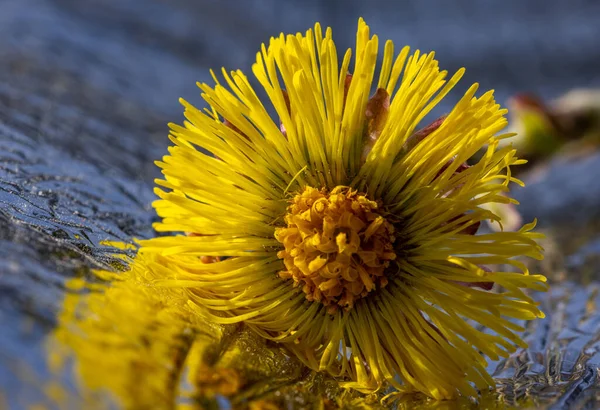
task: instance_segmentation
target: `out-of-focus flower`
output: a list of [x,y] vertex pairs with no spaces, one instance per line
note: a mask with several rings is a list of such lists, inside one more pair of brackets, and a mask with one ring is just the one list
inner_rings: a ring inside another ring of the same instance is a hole
[[[77,392],[70,392],[54,377],[45,389],[50,407],[104,409],[117,407],[121,408],[172,408],[191,409],[218,408],[220,402],[229,400],[237,408],[240,404],[251,405],[257,397],[261,398],[288,389],[308,370],[296,360],[292,360],[279,346],[268,346],[263,339],[237,325],[227,326],[211,324],[188,308],[181,289],[168,289],[152,286],[152,271],[147,267],[159,262],[160,255],[139,255],[128,271],[118,273],[103,271],[94,272],[104,283],[91,283],[77,278],[66,283],[70,290],[65,299],[58,326],[48,341],[48,364],[59,379],[73,365]],[[300,391],[289,393],[290,400],[306,399]],[[323,389],[318,389],[314,395],[315,402],[322,400]]]
[[[145,266],[154,262],[139,256],[131,270],[118,274],[102,271],[96,272],[99,276],[111,281],[110,286],[103,284],[92,285],[79,279],[74,279],[67,283],[71,291],[66,296],[59,319],[59,325],[49,341],[49,366],[58,375],[73,364],[82,401],[77,407],[105,409],[115,401],[125,408],[169,408],[177,396],[180,374],[188,351],[200,336],[196,330],[201,327],[208,329],[209,324],[187,310],[182,298],[169,297],[148,285],[148,274]],[[214,330],[209,337],[206,331],[201,337],[213,341],[219,336]]]
[[[242,71],[223,72],[223,83],[213,74],[216,85],[198,84],[210,108],[202,112],[183,100],[187,120],[183,126],[171,124],[171,153],[158,163],[164,175],[154,205],[162,221],[154,226],[161,232],[179,232],[141,242],[140,255],[153,261],[144,267],[154,279],[153,286],[177,290],[189,309],[213,323],[227,324],[243,322],[259,336],[284,345],[311,369],[330,373],[348,387],[369,393],[389,384],[401,392],[419,391],[438,399],[477,394],[495,383],[485,370],[486,358],[505,357],[524,343],[517,334],[523,329],[510,318],[526,320],[544,316],[526,290],[545,290],[545,277],[530,274],[518,256],[542,258],[531,223],[514,232],[476,233],[482,220],[500,220],[485,204],[515,202],[505,195],[511,182],[521,183],[511,175],[511,166],[522,164],[511,146],[499,147],[499,141],[511,135],[498,133],[506,126],[505,111],[495,102],[491,90],[476,98],[477,84],[470,87],[448,115],[417,131],[423,119],[463,76],[462,68],[448,80],[432,54],[410,53],[407,46],[396,56],[392,42],[385,42],[382,66],[376,71],[379,40],[360,19],[353,68],[349,49],[340,61],[329,28],[324,35],[319,25],[303,34],[274,37],[259,53],[252,71],[269,98],[261,100]],[[487,143],[485,153],[470,167],[465,162]],[[513,267],[503,271],[490,271],[481,267],[487,264]],[[202,264],[201,257],[219,257],[212,264]],[[278,114],[278,124],[268,115],[271,108]],[[488,292],[492,284],[500,285],[497,293]]]

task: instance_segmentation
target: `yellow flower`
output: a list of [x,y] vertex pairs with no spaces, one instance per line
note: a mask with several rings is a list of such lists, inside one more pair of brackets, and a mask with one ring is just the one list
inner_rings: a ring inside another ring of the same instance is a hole
[[191,346],[216,339],[218,334],[212,329],[212,338],[197,334],[196,328],[210,326],[188,311],[182,298],[174,299],[175,292],[166,297],[148,285],[146,266],[156,262],[151,254],[149,260],[139,256],[128,272],[114,273],[103,271],[93,272],[100,278],[111,280],[110,284],[89,283],[77,278],[71,280],[66,284],[73,292],[67,292],[58,320],[59,325],[48,340],[48,363],[54,374],[61,376],[73,362],[80,402],[74,397],[68,397],[77,403],[70,406],[65,402],[57,402],[52,408],[87,408],[98,409],[113,408],[115,398],[123,408],[171,408],[178,391],[178,382],[183,365]]
[[[251,70],[268,98],[262,100],[242,71],[222,72],[224,83],[213,74],[216,85],[198,84],[210,109],[202,111],[182,100],[187,120],[183,126],[170,124],[173,147],[159,164],[164,175],[154,205],[162,221],[154,226],[160,232],[179,232],[141,242],[140,253],[161,255],[150,266],[157,286],[185,289],[189,304],[199,315],[219,324],[243,322],[262,337],[285,345],[310,368],[335,375],[347,387],[369,392],[390,385],[400,392],[420,391],[436,399],[475,394],[495,384],[485,370],[486,358],[505,357],[525,343],[517,335],[523,328],[511,319],[528,320],[544,316],[526,290],[546,290],[545,277],[530,274],[518,256],[542,258],[532,223],[515,232],[476,233],[481,220],[501,221],[485,204],[516,202],[505,195],[511,182],[522,183],[511,176],[510,166],[524,163],[510,146],[499,147],[499,141],[512,135],[495,135],[506,126],[505,111],[494,100],[492,90],[476,98],[477,84],[470,87],[448,115],[417,131],[424,118],[459,81],[465,70],[461,69],[447,80],[447,71],[440,71],[433,54],[410,53],[407,46],[396,55],[391,40],[385,43],[382,63],[376,74],[378,39],[360,19],[352,73],[350,49],[340,61],[329,28],[324,35],[318,23],[304,35],[280,35],[259,51]],[[484,146],[488,147],[478,163],[468,167],[465,162]],[[213,264],[200,264],[200,256],[221,258]]]

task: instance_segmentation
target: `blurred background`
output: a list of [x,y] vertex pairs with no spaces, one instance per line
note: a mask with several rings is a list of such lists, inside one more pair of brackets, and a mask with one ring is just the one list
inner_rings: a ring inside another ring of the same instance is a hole
[[[514,194],[523,203],[519,210],[526,221],[538,216],[542,227],[564,233],[548,245],[555,252],[545,267],[563,274],[576,271],[595,278],[599,251],[600,157],[598,153],[600,71],[600,1],[492,0],[327,0],[0,0],[0,271],[0,408],[20,409],[44,399],[48,393],[41,387],[48,376],[43,337],[53,329],[69,277],[87,277],[91,268],[106,267],[106,253],[99,241],[152,236],[152,179],[159,174],[152,162],[167,153],[167,122],[182,122],[178,97],[203,105],[195,81],[209,81],[208,68],[242,69],[248,74],[260,45],[281,32],[305,31],[317,21],[332,28],[338,51],[354,46],[357,19],[362,15],[381,40],[393,39],[398,49],[405,44],[425,51],[434,50],[442,68],[452,71],[465,66],[468,72],[452,95],[445,99],[438,111],[447,111],[473,81],[481,83],[481,90],[495,89],[499,103],[514,107],[510,126],[523,132],[524,148],[535,162],[525,175],[529,187]],[[578,400],[597,380],[573,377],[568,380],[583,382]],[[570,392],[560,390],[554,400],[568,400]],[[571,303],[568,291],[561,301]],[[579,341],[574,350],[588,345]],[[66,375],[64,384],[73,383]]]

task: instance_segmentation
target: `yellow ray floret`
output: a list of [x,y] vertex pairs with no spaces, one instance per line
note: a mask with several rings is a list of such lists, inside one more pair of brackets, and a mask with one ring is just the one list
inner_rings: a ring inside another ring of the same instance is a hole
[[[522,184],[511,175],[510,167],[525,162],[517,158],[514,149],[498,142],[511,135],[497,134],[506,126],[505,111],[495,102],[492,91],[476,96],[478,85],[472,85],[448,114],[423,128],[423,119],[460,80],[463,69],[450,76],[439,68],[433,53],[412,52],[406,46],[396,55],[392,41],[385,42],[382,63],[377,71],[378,41],[361,18],[358,25],[355,50],[338,55],[330,28],[323,33],[319,24],[305,33],[274,38],[258,52],[252,72],[268,98],[262,101],[244,73],[222,71],[222,81],[213,73],[215,85],[198,84],[210,109],[202,111],[185,102],[185,125],[171,125],[169,155],[158,163],[164,175],[155,191],[160,198],[154,205],[162,221],[155,225],[156,230],[172,234],[141,242],[140,253],[161,255],[148,265],[157,286],[177,289],[193,312],[217,324],[244,322],[260,336],[283,344],[309,367],[335,375],[345,386],[367,392],[391,385],[400,392],[419,391],[438,399],[474,394],[495,384],[485,370],[486,358],[505,357],[523,344],[516,321],[544,317],[527,290],[544,291],[545,277],[530,274],[520,257],[542,258],[532,223],[515,232],[476,233],[482,220],[502,221],[487,204],[516,202],[506,195],[512,182]],[[219,257],[217,262],[207,265],[200,263],[201,257]],[[478,152],[476,163],[466,164]]]

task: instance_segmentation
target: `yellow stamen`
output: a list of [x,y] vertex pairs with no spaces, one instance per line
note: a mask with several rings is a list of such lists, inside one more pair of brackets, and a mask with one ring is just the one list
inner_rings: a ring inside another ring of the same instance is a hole
[[284,245],[285,249],[277,254],[283,259],[287,270],[279,273],[282,279],[293,279],[295,286],[300,286],[305,293],[307,299],[319,301],[329,307],[329,312],[335,312],[338,305],[350,310],[357,299],[364,297],[376,288],[383,288],[388,282],[384,275],[385,270],[396,256],[393,248],[394,238],[394,227],[380,213],[380,205],[354,190],[339,185],[328,194],[325,189],[319,190],[308,186],[293,199],[285,218],[288,227],[277,228],[275,238]]

